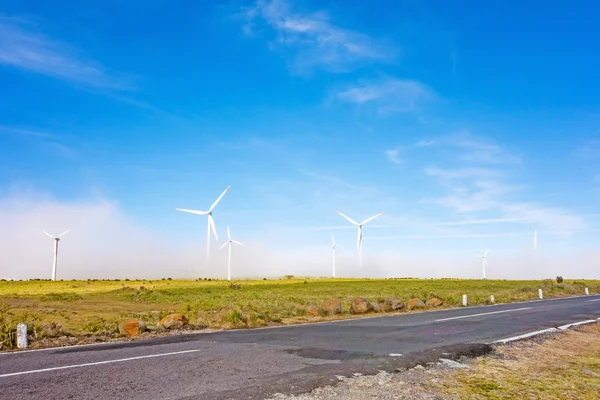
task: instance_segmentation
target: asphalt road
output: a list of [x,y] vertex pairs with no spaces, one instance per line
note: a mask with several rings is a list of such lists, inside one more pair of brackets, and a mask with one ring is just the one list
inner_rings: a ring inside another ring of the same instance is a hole
[[382,369],[388,371],[436,360],[440,357],[451,358],[485,353],[493,341],[533,331],[600,317],[600,295],[582,297],[415,313],[294,326],[175,336],[155,339],[36,351],[0,354],[0,399],[215,399],[264,399],[276,393],[297,393],[337,382],[336,374],[348,376],[354,373],[375,373]]

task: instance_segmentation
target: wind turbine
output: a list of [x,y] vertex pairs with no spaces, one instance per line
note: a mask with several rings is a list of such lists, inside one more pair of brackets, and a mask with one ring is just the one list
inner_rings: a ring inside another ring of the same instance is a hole
[[52,277],[52,281],[56,280],[57,265],[58,251],[58,247],[60,239],[63,235],[67,234],[71,230],[68,230],[56,236],[54,236],[45,231],[43,231],[44,234],[53,239],[54,239],[54,257],[53,262]]
[[533,245],[534,249],[537,249],[537,230],[535,230],[534,233],[534,238]]
[[336,267],[335,260],[335,250],[338,246],[342,248],[343,248],[343,246],[336,244],[335,239],[333,233],[332,234],[332,277],[335,278],[336,278],[336,272],[335,265]]
[[358,223],[340,212],[341,211],[336,211],[337,213],[354,225],[358,227],[358,231],[357,246],[359,253],[359,267],[362,267],[362,226],[368,222],[384,214],[384,212],[381,212],[367,219],[360,223]]
[[214,235],[218,244],[218,237],[215,226],[213,217],[212,216],[212,212],[215,207],[230,188],[229,185],[225,190],[211,206],[208,211],[191,210],[187,209],[182,209],[176,208],[176,210],[194,214],[199,215],[208,215],[207,242],[207,253],[206,258],[207,262],[207,266],[209,265],[210,255],[210,234],[212,229]]
[[228,241],[221,246],[219,250],[223,249],[226,246],[228,246],[228,281],[231,281],[231,256],[232,250],[231,246],[233,242],[234,243],[243,246],[243,244],[235,240],[231,239],[230,229],[228,225],[227,229],[228,235]]
[[483,279],[486,279],[486,267],[488,266],[486,257],[489,252],[489,250],[488,249],[481,257],[482,261]]

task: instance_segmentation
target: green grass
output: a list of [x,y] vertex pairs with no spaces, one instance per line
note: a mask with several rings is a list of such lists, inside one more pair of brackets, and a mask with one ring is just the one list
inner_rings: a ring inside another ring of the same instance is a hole
[[545,298],[583,295],[586,285],[592,294],[600,292],[600,281],[566,281],[559,285],[554,280],[530,281],[431,279],[295,279],[297,280],[239,281],[232,288],[227,281],[182,280],[72,281],[0,281],[0,303],[6,311],[0,313],[0,332],[8,326],[22,320],[34,325],[57,323],[73,335],[107,333],[115,332],[118,321],[133,317],[141,318],[150,326],[155,325],[161,317],[173,312],[183,313],[194,324],[216,328],[236,328],[308,321],[315,318],[306,315],[305,305],[318,304],[329,297],[342,300],[343,314],[334,318],[347,318],[352,297],[364,297],[373,302],[383,301],[389,295],[406,301],[415,297],[425,300],[432,297],[442,298],[445,307],[460,307],[462,293],[469,294],[469,305],[488,304],[490,294],[494,295],[497,303],[501,303],[536,299],[538,287],[543,289]]

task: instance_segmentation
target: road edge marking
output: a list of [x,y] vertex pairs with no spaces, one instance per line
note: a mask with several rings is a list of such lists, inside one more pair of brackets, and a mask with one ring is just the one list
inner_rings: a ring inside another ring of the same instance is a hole
[[600,317],[596,320],[586,320],[564,325],[554,328],[554,327],[531,332],[520,335],[502,339],[496,340],[491,342],[491,344],[505,344],[510,343],[516,341],[527,339],[541,335],[551,333],[557,333],[566,330],[570,328],[587,324],[598,323],[600,322]]
[[102,361],[78,364],[47,368],[35,370],[30,370],[12,373],[0,374],[0,378],[4,378],[8,377],[24,375],[37,373],[46,372],[91,366],[101,365],[135,360],[160,357],[190,353],[197,352],[201,351],[203,349],[194,349],[190,350],[187,350],[175,352],[163,353],[146,355],[113,360],[106,360]]

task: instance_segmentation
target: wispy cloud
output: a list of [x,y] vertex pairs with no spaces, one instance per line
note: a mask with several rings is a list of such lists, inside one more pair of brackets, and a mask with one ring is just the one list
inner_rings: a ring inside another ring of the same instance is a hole
[[63,42],[54,39],[44,34],[37,25],[30,21],[0,14],[0,64],[55,78],[74,84],[90,88],[100,89],[121,90],[130,88],[126,81],[110,73],[100,64],[82,55],[81,51]]
[[591,140],[574,150],[573,154],[578,157],[585,159],[593,159],[600,158],[600,140]]
[[502,237],[523,236],[531,236],[533,232],[511,232],[507,233],[502,233],[480,234],[467,234],[445,235],[410,235],[396,236],[374,237],[367,237],[364,239],[371,240],[383,240],[406,239],[416,239],[420,240],[439,239],[461,239],[484,238]]
[[521,218],[500,218],[480,219],[466,220],[462,221],[444,222],[440,223],[440,225],[447,226],[475,225],[482,224],[508,223],[526,221],[526,218],[519,217]]
[[12,134],[13,135],[38,138],[49,139],[57,138],[57,136],[53,134],[48,133],[35,130],[18,128],[19,127],[4,126],[0,126],[0,133]]
[[357,104],[373,104],[380,113],[405,112],[417,111],[418,107],[423,101],[435,99],[436,97],[435,93],[425,85],[417,81],[413,80],[390,78],[386,78],[375,81],[362,81],[336,93],[336,97],[339,101]]
[[389,161],[395,164],[401,164],[402,160],[399,155],[401,149],[402,148],[399,147],[385,151],[385,154]]
[[387,46],[371,38],[365,34],[354,30],[343,28],[334,24],[326,11],[308,12],[301,12],[293,9],[291,2],[284,0],[258,0],[253,7],[243,10],[246,23],[243,28],[247,35],[254,33],[259,26],[266,25],[276,32],[276,40],[271,47],[289,51],[292,59],[291,66],[293,71],[301,73],[320,68],[335,72],[345,72],[361,65],[366,62],[379,62],[388,60],[393,57],[393,51]]
[[433,176],[437,176],[443,179],[452,180],[466,179],[477,178],[486,178],[499,177],[503,175],[501,171],[483,168],[467,168],[451,169],[434,167],[430,167],[425,169],[425,174]]
[[462,149],[465,151],[460,157],[463,161],[484,163],[491,164],[517,164],[521,163],[521,158],[515,155],[498,145],[482,139],[473,137],[473,136],[467,133],[462,134],[451,138],[447,138],[445,142],[450,145],[452,145]]

